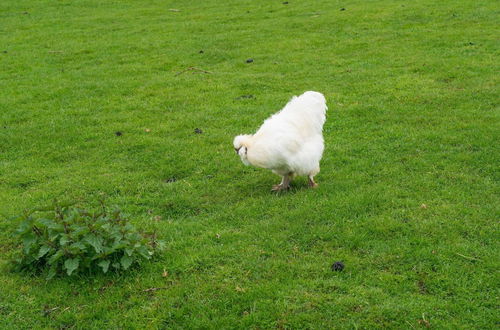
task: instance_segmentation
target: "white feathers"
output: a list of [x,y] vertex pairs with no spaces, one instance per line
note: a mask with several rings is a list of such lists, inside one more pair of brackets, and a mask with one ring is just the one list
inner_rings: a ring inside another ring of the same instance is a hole
[[325,98],[321,93],[309,91],[297,97],[293,97],[281,111],[268,118],[254,135],[238,135],[233,142],[234,147],[244,164],[270,169],[277,174],[282,176],[291,175],[307,175],[311,178],[319,172],[319,163],[322,157],[324,146],[322,131],[327,108]]

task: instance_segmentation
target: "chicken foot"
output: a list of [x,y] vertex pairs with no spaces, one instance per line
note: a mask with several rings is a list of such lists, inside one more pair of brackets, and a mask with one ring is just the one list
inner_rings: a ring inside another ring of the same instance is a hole
[[309,187],[314,188],[318,187],[318,186],[317,182],[316,184],[313,178],[313,176],[308,176],[309,182],[308,181]]
[[272,191],[276,191],[276,192],[288,189],[290,188],[290,186],[289,184],[291,180],[291,174],[287,174],[283,176],[282,179],[281,183],[276,185],[273,185],[272,190]]

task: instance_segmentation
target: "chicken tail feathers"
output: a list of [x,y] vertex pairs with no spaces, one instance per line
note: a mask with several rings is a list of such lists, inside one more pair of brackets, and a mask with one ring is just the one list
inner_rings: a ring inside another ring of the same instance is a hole
[[297,97],[296,96],[291,99],[282,111],[283,115],[300,118],[304,122],[303,125],[311,125],[315,127],[317,131],[321,131],[326,118],[326,112],[328,108],[326,102],[324,95],[318,92],[308,91]]

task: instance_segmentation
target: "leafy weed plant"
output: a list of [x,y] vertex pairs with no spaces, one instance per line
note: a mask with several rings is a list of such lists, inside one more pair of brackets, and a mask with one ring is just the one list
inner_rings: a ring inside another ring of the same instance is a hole
[[48,268],[47,280],[52,278],[58,273],[70,275],[85,271],[96,272],[100,270],[106,274],[109,270],[126,270],[133,264],[141,261],[150,259],[161,243],[156,240],[156,235],[147,236],[139,232],[129,221],[119,209],[114,209],[108,212],[104,206],[98,211],[90,211],[75,207],[62,207],[57,205],[51,214],[37,216],[38,212],[28,213],[23,216],[17,232],[22,242],[22,255],[17,261],[19,268],[24,269],[39,270]]

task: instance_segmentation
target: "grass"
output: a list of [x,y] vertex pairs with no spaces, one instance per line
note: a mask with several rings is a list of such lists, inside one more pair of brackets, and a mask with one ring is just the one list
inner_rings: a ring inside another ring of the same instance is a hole
[[[235,1],[49,1],[5,0],[0,3],[0,216],[0,328],[426,328],[496,328],[498,324],[499,209],[498,6],[495,1],[393,1],[387,0],[359,1]],[[157,260],[123,274],[59,278],[46,282],[44,276],[12,272],[9,262],[20,244],[11,236],[16,224],[10,218],[28,208],[48,205],[55,198],[89,203],[101,193],[132,216],[134,224],[144,228],[157,227],[168,248]],[[305,179],[298,179],[291,192],[274,196],[269,190],[280,179],[269,171],[243,166],[232,150],[233,135],[250,133],[292,96],[309,89],[324,92],[330,108],[324,131],[326,146],[317,190],[307,190]],[[340,259],[345,265],[344,272],[332,272],[331,265]],[[182,72],[190,66],[205,70]]]

